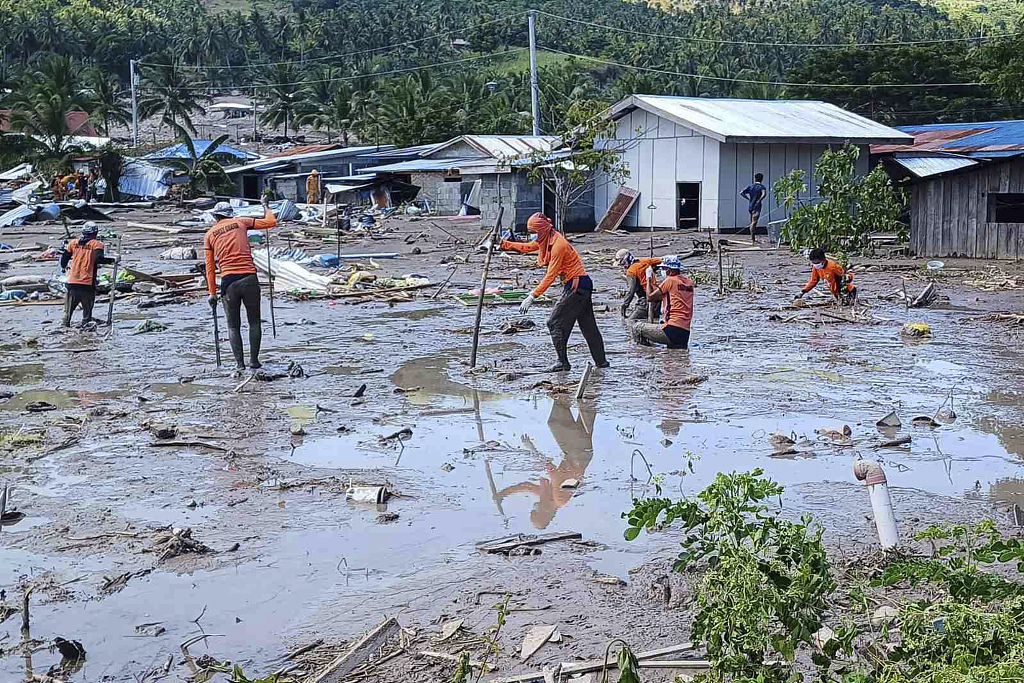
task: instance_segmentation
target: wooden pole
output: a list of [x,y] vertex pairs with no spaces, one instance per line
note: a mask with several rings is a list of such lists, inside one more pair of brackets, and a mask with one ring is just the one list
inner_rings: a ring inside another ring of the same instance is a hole
[[718,255],[718,294],[724,294],[723,265],[723,254],[724,248],[719,244]]
[[122,236],[118,235],[118,250],[113,269],[113,274],[108,305],[108,320],[109,334],[113,336],[113,309],[116,291],[118,272],[118,267],[121,259],[122,241]]
[[500,206],[496,223],[489,236],[487,253],[482,273],[480,291],[476,311],[471,351],[470,368],[475,368],[477,355],[480,327],[488,273],[491,260],[494,249],[494,239],[500,233],[500,229],[504,208]]

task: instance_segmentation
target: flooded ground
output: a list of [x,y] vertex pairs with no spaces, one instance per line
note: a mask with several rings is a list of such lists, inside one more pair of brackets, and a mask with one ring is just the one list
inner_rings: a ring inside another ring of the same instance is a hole
[[[597,655],[613,635],[628,634],[635,646],[665,646],[683,641],[688,630],[685,595],[667,604],[650,596],[679,540],[673,531],[624,542],[622,513],[635,497],[693,495],[722,471],[761,469],[788,488],[781,502],[783,515],[811,514],[824,526],[830,547],[842,554],[871,550],[875,536],[867,494],[850,472],[855,458],[879,458],[886,468],[903,536],[937,521],[1008,520],[1008,507],[1024,503],[1024,411],[1019,330],[971,317],[1024,308],[1020,292],[981,292],[947,276],[938,281],[944,304],[912,312],[877,297],[899,290],[901,274],[915,292],[925,285],[918,270],[866,272],[858,277],[862,297],[878,324],[770,321],[806,280],[807,264],[801,257],[775,251],[737,255],[750,289],[719,297],[713,284],[699,285],[689,354],[637,347],[628,341],[616,307],[623,280],[609,262],[616,249],[643,243],[634,237],[585,236],[575,242],[596,282],[595,304],[612,368],[596,372],[582,401],[571,398],[588,354],[579,334],[571,339],[572,372],[562,377],[528,373],[553,357],[540,303],[529,312],[536,329],[503,336],[499,324],[518,316],[514,306],[485,309],[478,373],[468,369],[473,310],[445,296],[395,304],[276,300],[277,339],[273,339],[265,300],[264,363],[271,370],[298,361],[310,377],[249,384],[239,392],[226,369],[216,370],[209,310],[201,294],[181,304],[143,310],[117,302],[113,334],[58,330],[60,306],[0,307],[0,388],[13,396],[0,402],[0,481],[13,487],[8,506],[25,516],[0,530],[0,602],[18,607],[23,586],[32,586],[32,636],[42,641],[30,664],[40,674],[61,658],[43,645],[56,636],[82,641],[86,663],[68,681],[131,681],[172,658],[172,681],[188,677],[178,646],[197,633],[217,634],[191,651],[240,662],[253,675],[279,669],[287,651],[322,638],[335,643],[353,638],[388,615],[422,634],[435,634],[439,620],[463,617],[476,633],[493,623],[493,591],[513,593],[516,606],[503,636],[502,675],[534,670],[544,663]],[[342,247],[358,251],[400,251],[404,256],[381,263],[388,276],[421,273],[440,283],[451,272],[426,240],[418,257],[400,240],[424,225],[398,223],[399,233]],[[580,532],[583,542],[546,543],[540,555],[507,558],[478,552],[475,543],[516,533]],[[151,234],[128,233],[124,261],[145,272],[183,272],[190,264],[159,262]],[[14,680],[25,675],[17,614],[0,624],[0,678]],[[567,639],[545,647],[525,666],[512,657],[528,624],[559,623]],[[170,527],[188,527],[212,552],[163,559],[157,536]],[[346,501],[349,485],[385,485],[397,494],[384,505]],[[495,278],[537,277],[529,259],[501,256],[493,266]],[[479,286],[479,255],[453,276],[451,292],[465,293]],[[913,428],[911,418],[934,415],[952,391],[954,416],[931,428]],[[909,321],[924,321],[933,331],[927,341],[903,340],[898,330]],[[179,446],[153,447],[156,424],[176,426]],[[768,438],[776,431],[793,436],[795,453],[777,457]],[[170,325],[166,331],[134,336],[130,330],[144,317]],[[660,253],[690,250],[686,235],[665,235]],[[894,409],[904,426],[882,433],[874,423]],[[53,269],[16,261],[5,273],[32,274]],[[450,680],[443,669],[417,671],[415,680]],[[902,436],[913,438],[908,447],[875,449],[876,444]],[[401,658],[379,680],[409,677]],[[164,631],[145,637],[135,627],[156,622]],[[693,264],[698,273],[715,272],[710,256]],[[593,582],[598,574],[619,577],[625,586]],[[823,434],[849,425],[848,440]],[[475,240],[477,227],[448,228]]]

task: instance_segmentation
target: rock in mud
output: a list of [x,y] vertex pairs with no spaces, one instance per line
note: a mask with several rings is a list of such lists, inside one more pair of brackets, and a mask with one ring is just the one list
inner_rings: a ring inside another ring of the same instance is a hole
[[450,463],[444,463],[441,467],[442,471],[449,472],[453,471],[454,470],[454,466]]

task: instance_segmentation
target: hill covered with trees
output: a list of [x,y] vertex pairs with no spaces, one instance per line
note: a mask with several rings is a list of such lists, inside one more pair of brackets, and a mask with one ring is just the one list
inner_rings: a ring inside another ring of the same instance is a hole
[[[631,93],[767,98],[810,97],[828,100],[889,123],[1008,117],[1021,112],[1001,88],[974,83],[1010,82],[994,54],[1015,44],[1014,30],[963,18],[952,20],[939,9],[906,0],[764,0],[676,3],[666,9],[624,0],[501,0],[292,0],[288,5],[256,5],[221,11],[208,10],[199,0],[43,0],[33,3],[0,0],[0,91],[7,90],[4,107],[19,112],[16,129],[60,124],[53,107],[70,106],[88,108],[101,131],[124,124],[128,115],[128,61],[140,61],[140,110],[144,116],[166,121],[169,137],[177,124],[192,130],[192,118],[210,97],[232,91],[257,95],[264,124],[286,133],[301,125],[340,136],[401,144],[439,140],[463,132],[512,133],[529,131],[529,79],[526,70],[527,10],[538,9],[537,40],[546,60],[541,75],[543,129],[558,130],[569,103],[582,99],[611,102]],[[47,97],[46,89],[56,89],[60,98]]]

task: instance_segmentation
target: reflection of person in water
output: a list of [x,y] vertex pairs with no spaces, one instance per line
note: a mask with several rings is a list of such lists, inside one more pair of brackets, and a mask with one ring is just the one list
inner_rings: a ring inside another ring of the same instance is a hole
[[[552,405],[547,424],[562,453],[562,460],[557,467],[549,457],[545,463],[546,476],[542,476],[538,481],[529,481],[507,487],[493,494],[500,510],[502,501],[508,496],[518,493],[530,493],[538,498],[530,514],[531,522],[536,529],[544,529],[551,523],[557,511],[571,499],[574,493],[573,489],[561,489],[562,484],[569,479],[575,479],[582,483],[585,471],[593,456],[592,434],[596,413],[584,407],[580,407],[578,419],[573,417],[568,401],[556,400]],[[524,440],[532,447],[525,435]]]

